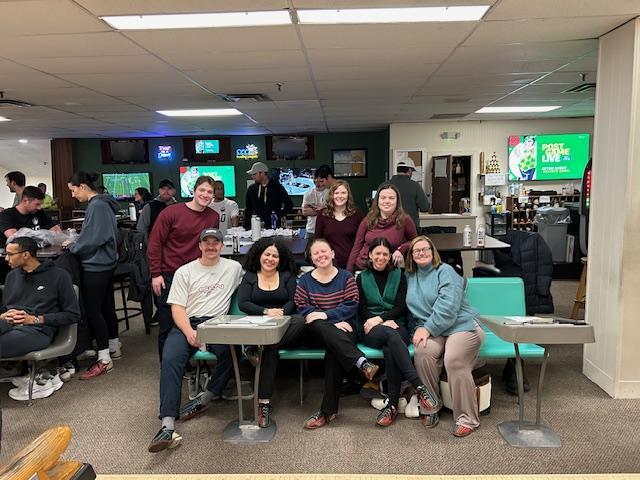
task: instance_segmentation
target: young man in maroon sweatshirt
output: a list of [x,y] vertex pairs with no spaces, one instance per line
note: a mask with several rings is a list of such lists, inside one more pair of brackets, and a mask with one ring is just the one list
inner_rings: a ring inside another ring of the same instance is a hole
[[206,228],[219,228],[219,214],[208,207],[214,197],[214,179],[209,176],[201,176],[197,179],[194,189],[194,197],[190,202],[167,206],[159,215],[151,231],[147,249],[147,253],[152,281],[152,289],[158,300],[158,311],[159,331],[158,342],[160,359],[167,336],[174,324],[171,313],[171,308],[166,302],[175,271],[183,265],[194,260],[200,256],[199,243],[199,234]]

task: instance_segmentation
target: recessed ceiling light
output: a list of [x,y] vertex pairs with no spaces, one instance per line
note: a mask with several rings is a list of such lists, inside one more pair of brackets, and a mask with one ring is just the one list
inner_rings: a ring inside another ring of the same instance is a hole
[[297,15],[301,24],[351,24],[374,23],[406,23],[429,22],[447,22],[476,21],[481,19],[488,9],[489,5],[479,6],[426,7],[390,8],[339,9],[296,10]]
[[99,17],[115,29],[122,30],[167,29],[198,28],[234,27],[285,25],[292,23],[289,11],[285,10],[269,11],[237,12],[211,13],[179,14],[135,15],[113,16]]
[[19,139],[18,142],[22,144],[26,144],[28,143],[28,139]]
[[230,116],[242,115],[242,112],[232,108],[226,109],[202,109],[180,110],[160,110],[155,112],[170,117],[207,117]]
[[561,108],[561,106],[527,106],[517,107],[484,107],[476,111],[475,113],[528,113],[547,112],[555,110]]
[[0,122],[9,121],[11,121],[11,119],[4,117],[0,116]]

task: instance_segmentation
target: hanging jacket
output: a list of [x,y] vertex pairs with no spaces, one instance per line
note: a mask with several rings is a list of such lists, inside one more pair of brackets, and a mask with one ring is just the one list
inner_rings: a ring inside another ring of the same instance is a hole
[[115,273],[126,272],[130,272],[130,277],[128,299],[132,301],[141,302],[145,296],[150,287],[151,281],[146,254],[146,241],[145,234],[136,230],[122,229],[118,229],[118,265]]

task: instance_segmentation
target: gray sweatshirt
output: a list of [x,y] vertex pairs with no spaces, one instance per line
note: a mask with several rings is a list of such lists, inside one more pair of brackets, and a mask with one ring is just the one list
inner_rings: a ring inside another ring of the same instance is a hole
[[420,226],[418,211],[426,212],[430,207],[429,202],[420,184],[405,175],[395,175],[388,181],[399,189],[403,210],[411,217],[419,232]]

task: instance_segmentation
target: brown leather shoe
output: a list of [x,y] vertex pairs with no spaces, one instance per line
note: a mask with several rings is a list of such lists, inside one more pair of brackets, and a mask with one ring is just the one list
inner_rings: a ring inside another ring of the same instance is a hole
[[363,375],[367,380],[371,381],[375,376],[379,369],[379,366],[370,362],[367,360],[361,365],[360,369]]
[[89,367],[87,371],[80,375],[80,380],[88,380],[107,373],[112,370],[113,366],[113,362],[111,361],[107,363],[101,361],[97,361]]

